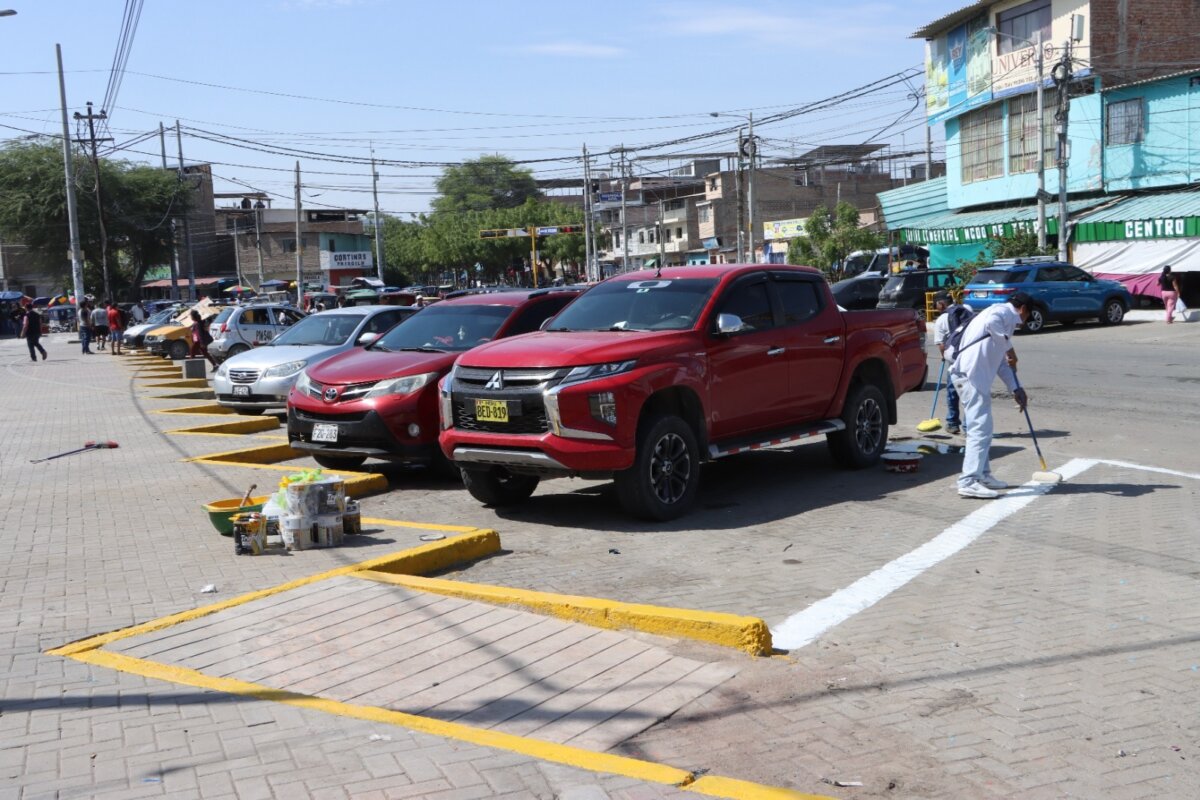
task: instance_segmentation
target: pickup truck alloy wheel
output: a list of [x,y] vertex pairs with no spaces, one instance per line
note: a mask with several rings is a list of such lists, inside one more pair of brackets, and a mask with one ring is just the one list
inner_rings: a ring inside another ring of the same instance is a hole
[[878,462],[887,441],[888,425],[883,393],[876,385],[864,383],[852,388],[848,394],[842,417],[847,429],[829,435],[827,439],[834,458],[842,466],[858,470]]
[[699,483],[699,467],[698,450],[694,434],[686,422],[676,416],[664,416],[648,421],[639,437],[637,452],[633,467],[616,475],[616,484],[619,500],[627,512],[639,517],[657,520],[668,520],[676,518],[687,512],[693,503]]
[[471,495],[487,506],[505,506],[518,504],[529,498],[535,490],[540,480],[537,476],[514,474],[501,467],[493,467],[481,469],[463,467],[462,478],[465,486]]
[[1123,320],[1125,312],[1123,304],[1118,299],[1110,299],[1104,304],[1103,313],[1100,319],[1101,323],[1107,325],[1115,325],[1120,324]]

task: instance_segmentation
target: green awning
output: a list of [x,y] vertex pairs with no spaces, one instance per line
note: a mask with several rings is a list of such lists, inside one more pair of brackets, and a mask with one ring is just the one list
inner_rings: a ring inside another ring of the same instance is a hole
[[[1036,232],[1037,204],[1024,205],[971,211],[946,212],[907,222],[898,229],[902,242],[931,245],[955,245],[985,242],[999,236],[1010,236],[1017,232]],[[1099,205],[1112,202],[1113,197],[1068,201],[1068,212],[1072,218]],[[1047,234],[1058,235],[1058,203],[1053,202],[1046,205]],[[898,230],[892,225],[889,219],[889,230]]]
[[1081,216],[1076,223],[1074,236],[1075,242],[1095,242],[1187,238],[1200,238],[1200,191],[1178,191],[1157,193],[1125,198]]

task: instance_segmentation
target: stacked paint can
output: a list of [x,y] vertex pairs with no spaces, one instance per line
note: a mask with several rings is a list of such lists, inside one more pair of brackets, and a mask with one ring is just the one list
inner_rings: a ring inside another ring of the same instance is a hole
[[343,515],[343,526],[344,534],[348,536],[361,534],[362,530],[361,525],[361,513],[359,503],[353,500],[347,500],[345,504],[345,509]]
[[260,555],[266,547],[266,522],[264,516],[257,512],[248,512],[234,515],[231,520],[233,525],[233,535],[236,555]]

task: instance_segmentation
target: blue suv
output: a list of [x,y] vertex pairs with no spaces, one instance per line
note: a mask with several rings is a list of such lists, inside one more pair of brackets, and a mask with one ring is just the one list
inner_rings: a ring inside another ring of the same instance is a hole
[[1021,259],[999,259],[991,267],[980,270],[964,289],[964,303],[977,312],[997,303],[1006,302],[1013,293],[1024,290],[1035,302],[1023,329],[1030,333],[1038,333],[1049,322],[1071,324],[1080,319],[1098,319],[1101,324],[1114,325],[1121,323],[1132,302],[1131,293],[1117,281],[1097,279],[1074,265],[1055,260]]

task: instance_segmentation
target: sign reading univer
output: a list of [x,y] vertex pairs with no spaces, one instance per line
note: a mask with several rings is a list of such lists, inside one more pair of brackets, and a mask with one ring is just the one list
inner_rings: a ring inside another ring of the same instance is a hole
[[320,254],[320,268],[325,271],[332,270],[355,269],[373,269],[373,253],[369,251],[333,252],[322,250]]

